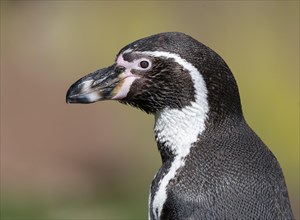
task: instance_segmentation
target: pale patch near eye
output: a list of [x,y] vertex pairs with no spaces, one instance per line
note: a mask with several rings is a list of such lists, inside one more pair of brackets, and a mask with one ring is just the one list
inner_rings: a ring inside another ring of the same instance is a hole
[[[120,75],[121,81],[117,87],[113,90],[113,95],[112,99],[119,100],[120,100],[126,97],[130,90],[132,83],[141,76],[136,75],[132,73],[132,70],[140,70],[144,71],[148,70],[152,67],[151,62],[150,60],[146,58],[142,58],[134,60],[133,62],[129,62],[125,60],[124,61],[123,54],[130,52],[132,51],[127,51],[127,49],[124,53],[119,55],[116,62],[117,66],[121,66],[125,68],[125,72]],[[147,62],[142,64],[141,63],[141,62]]]
[[133,62],[137,64],[136,65],[135,69],[140,70],[146,71],[147,70],[151,69],[152,65],[151,61],[149,59],[143,58],[141,59],[136,60]]
[[[150,59],[145,58],[141,58],[131,61],[133,62],[129,62],[125,60],[124,61],[123,55],[126,51],[118,57],[116,62],[118,66],[122,66],[125,67],[126,71],[131,71],[132,69],[137,70],[141,70],[145,71],[150,69],[152,67],[152,63]],[[147,67],[143,67],[142,61],[147,63]]]
[[126,77],[128,78],[124,78],[122,82],[114,89],[113,93],[115,94],[112,98],[112,99],[117,100],[119,100],[125,98],[130,90],[130,88],[132,84],[137,78],[138,77]]

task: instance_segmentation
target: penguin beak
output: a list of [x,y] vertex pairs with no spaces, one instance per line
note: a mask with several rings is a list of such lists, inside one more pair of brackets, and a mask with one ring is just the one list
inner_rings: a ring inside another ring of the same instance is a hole
[[82,103],[86,104],[89,103],[93,103],[97,101],[111,99],[118,91],[118,86],[122,81],[124,77],[123,71],[120,71],[120,69],[116,69],[116,64],[112,65],[112,66],[102,69],[96,71],[85,76],[77,81],[68,89],[66,97],[66,103]]

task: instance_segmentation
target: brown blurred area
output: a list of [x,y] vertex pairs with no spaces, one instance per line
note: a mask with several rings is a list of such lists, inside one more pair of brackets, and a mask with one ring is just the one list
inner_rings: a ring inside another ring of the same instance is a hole
[[153,117],[130,107],[112,101],[86,105],[66,105],[65,94],[70,85],[85,74],[109,65],[114,61],[116,53],[124,46],[137,39],[156,33],[168,31],[178,31],[187,33],[212,48],[222,56],[230,67],[238,81],[245,116],[248,122],[274,153],[282,166],[296,218],[300,218],[299,213],[299,1],[224,1],[187,1],[146,2],[132,1],[1,1],[1,219],[17,218],[22,219],[90,219],[147,219],[147,202],[150,183],[160,164],[160,157],[157,151],[152,129],[154,121]]

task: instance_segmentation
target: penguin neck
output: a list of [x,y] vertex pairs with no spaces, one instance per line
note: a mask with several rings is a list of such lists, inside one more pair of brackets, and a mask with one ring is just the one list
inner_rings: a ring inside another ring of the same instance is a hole
[[162,159],[163,163],[167,160],[172,159],[175,157],[185,158],[189,153],[190,149],[193,145],[198,139],[201,134],[205,129],[205,123],[207,116],[207,108],[201,105],[196,102],[191,102],[191,105],[185,107],[181,109],[165,109],[161,111],[155,115],[155,125],[154,129],[156,140]]

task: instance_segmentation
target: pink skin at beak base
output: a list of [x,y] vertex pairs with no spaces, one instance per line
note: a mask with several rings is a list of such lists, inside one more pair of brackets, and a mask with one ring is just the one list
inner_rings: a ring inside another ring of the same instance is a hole
[[136,64],[128,62],[123,59],[123,54],[120,54],[116,62],[117,64],[126,68],[125,72],[120,75],[119,77],[123,78],[122,79],[120,83],[113,91],[117,93],[110,99],[117,100],[119,100],[125,98],[127,95],[133,82],[140,77],[134,75],[131,73],[131,69],[133,69],[135,65]]

